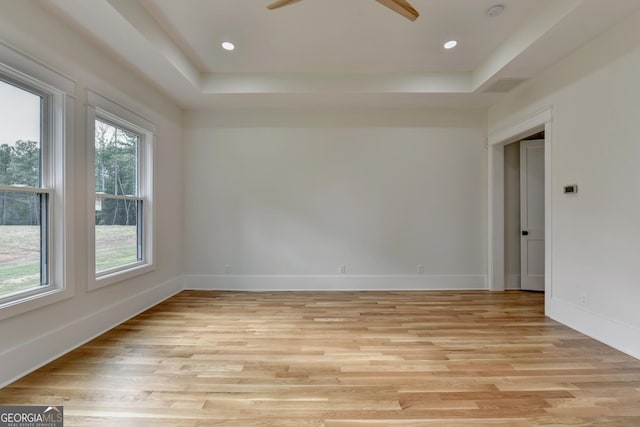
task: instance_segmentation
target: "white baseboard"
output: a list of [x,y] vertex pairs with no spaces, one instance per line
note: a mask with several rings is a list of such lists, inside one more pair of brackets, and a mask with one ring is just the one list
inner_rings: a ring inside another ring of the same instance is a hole
[[519,274],[507,274],[505,277],[505,289],[510,290],[520,290],[521,288],[521,275]]
[[185,289],[196,290],[256,291],[377,291],[400,290],[487,290],[487,275],[319,275],[315,276],[305,275],[185,275]]
[[547,300],[545,310],[545,314],[549,317],[569,327],[612,347],[637,359],[640,359],[640,329],[634,327],[629,325],[606,317],[582,307],[562,300],[552,298]]
[[13,347],[0,354],[0,388],[5,386],[52,361],[98,336],[151,307],[156,305],[179,292],[183,289],[183,281],[181,276],[165,282],[145,291],[106,307],[97,312],[88,315],[56,328],[26,342]]

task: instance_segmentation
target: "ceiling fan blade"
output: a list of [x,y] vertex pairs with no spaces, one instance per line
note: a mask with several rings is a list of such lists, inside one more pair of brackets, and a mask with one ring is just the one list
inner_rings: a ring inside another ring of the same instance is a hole
[[405,0],[377,0],[378,2],[387,7],[398,13],[411,21],[415,21],[419,16],[419,12],[415,9]]
[[290,5],[298,2],[302,0],[277,0],[267,6],[267,9],[271,10]]

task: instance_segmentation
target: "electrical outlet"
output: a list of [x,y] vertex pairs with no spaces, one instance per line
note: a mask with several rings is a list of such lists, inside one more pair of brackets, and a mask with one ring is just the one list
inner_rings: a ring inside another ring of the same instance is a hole
[[339,271],[341,274],[345,274],[346,272],[346,266],[344,265],[340,265],[339,270]]
[[421,264],[417,266],[417,273],[420,274],[424,274],[424,265]]
[[229,264],[225,264],[224,270],[226,274],[231,273],[231,265]]
[[589,299],[587,294],[581,294],[580,299],[580,301],[581,305],[586,306],[590,305],[589,304]]

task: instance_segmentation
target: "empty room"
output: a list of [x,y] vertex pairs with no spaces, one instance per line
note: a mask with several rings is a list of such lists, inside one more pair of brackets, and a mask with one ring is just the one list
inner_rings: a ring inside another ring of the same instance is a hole
[[640,0],[0,0],[0,426],[330,426],[640,426],[640,278],[637,273],[640,233]]

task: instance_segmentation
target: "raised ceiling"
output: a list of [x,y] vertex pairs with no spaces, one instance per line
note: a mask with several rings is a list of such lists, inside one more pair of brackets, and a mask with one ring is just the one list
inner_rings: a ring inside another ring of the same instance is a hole
[[[640,6],[640,0],[412,0],[411,4],[422,14],[414,23],[371,0],[306,0],[275,11],[266,10],[268,0],[43,0],[41,4],[64,19],[79,31],[129,65],[185,108],[214,107],[380,106],[389,107],[485,107],[499,99],[500,94],[541,72]],[[504,12],[496,17],[487,17],[486,10],[498,3],[505,5]],[[219,44],[227,39],[237,45],[234,52],[224,51]],[[441,46],[449,39],[458,39],[459,47],[448,51]]]
[[[415,22],[408,21],[372,0],[306,0],[285,8],[269,11],[262,6],[265,2],[253,0],[239,0],[219,1],[193,0],[188,3],[195,7],[184,7],[184,2],[172,0],[154,0],[145,4],[153,7],[163,27],[180,45],[203,71],[231,73],[276,72],[404,73],[409,72],[462,72],[473,70],[523,23],[540,5],[547,6],[555,0],[511,0],[502,17],[490,18],[484,14],[491,1],[473,0],[413,1],[423,15]],[[231,55],[219,48],[219,41],[231,39],[239,48]],[[459,48],[452,51],[443,50],[443,43],[451,39],[461,40]]]

